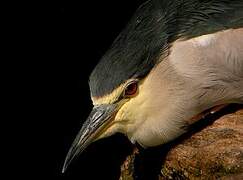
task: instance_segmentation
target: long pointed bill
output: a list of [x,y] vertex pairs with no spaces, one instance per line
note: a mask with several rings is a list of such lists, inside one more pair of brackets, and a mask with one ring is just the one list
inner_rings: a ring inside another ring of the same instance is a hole
[[64,173],[66,169],[73,159],[78,155],[91,143],[96,139],[104,128],[106,128],[107,124],[111,121],[115,114],[117,110],[117,106],[116,104],[112,104],[110,105],[106,105],[94,106],[94,107],[89,116],[76,137],[66,157],[62,171]]

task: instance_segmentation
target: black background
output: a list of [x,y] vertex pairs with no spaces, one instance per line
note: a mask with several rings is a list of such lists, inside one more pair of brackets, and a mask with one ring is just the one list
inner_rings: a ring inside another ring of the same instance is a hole
[[131,146],[128,140],[120,134],[97,142],[93,144],[75,161],[71,165],[67,170],[65,174],[60,173],[62,168],[66,154],[71,144],[89,113],[92,107],[92,103],[90,99],[88,80],[90,73],[105,52],[119,33],[125,26],[137,8],[144,1],[138,0],[124,0],[120,1],[96,0],[83,1],[72,1],[41,2],[33,4],[29,3],[17,5],[12,16],[10,32],[13,41],[14,51],[11,52],[17,61],[10,66],[15,73],[13,79],[15,79],[13,91],[18,99],[15,105],[18,110],[15,111],[18,121],[14,126],[21,132],[16,136],[12,138],[16,139],[14,146],[13,160],[8,159],[11,169],[8,175],[14,175],[28,177],[35,179],[78,179],[119,179],[120,164],[124,161],[125,156],[131,151]]
[[[9,128],[4,131],[2,136],[5,141],[1,141],[1,149],[8,152],[1,154],[1,163],[5,168],[1,168],[1,175],[6,174],[3,179],[19,178],[44,179],[90,180],[97,179],[113,180],[119,179],[120,167],[126,156],[132,149],[130,142],[123,135],[117,135],[104,139],[92,144],[70,166],[64,175],[61,172],[65,157],[75,137],[92,108],[88,84],[89,75],[97,63],[119,33],[125,26],[137,8],[144,0],[120,0],[116,1],[100,0],[82,0],[73,2],[69,1],[28,2],[10,3],[9,8],[1,7],[3,12],[1,25],[2,35],[2,59],[3,65],[0,66],[3,80],[1,97],[4,101],[2,111],[5,116],[2,120],[1,128],[5,122],[10,124]],[[160,158],[165,157],[160,148],[158,153],[151,152],[145,162],[146,168],[141,168],[143,173],[145,169],[149,169],[148,179],[153,179],[150,174],[157,175],[161,167]]]

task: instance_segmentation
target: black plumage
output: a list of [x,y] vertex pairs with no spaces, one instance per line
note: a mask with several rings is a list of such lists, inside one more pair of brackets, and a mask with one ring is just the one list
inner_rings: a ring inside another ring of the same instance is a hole
[[91,74],[89,83],[92,96],[102,96],[110,93],[111,92],[122,83],[131,78],[137,78],[139,79],[145,77],[158,62],[159,57],[168,55],[170,44],[180,38],[188,39],[205,34],[212,33],[226,29],[243,27],[243,0],[149,0],[140,6],[124,30],[117,37],[110,48],[102,58]]

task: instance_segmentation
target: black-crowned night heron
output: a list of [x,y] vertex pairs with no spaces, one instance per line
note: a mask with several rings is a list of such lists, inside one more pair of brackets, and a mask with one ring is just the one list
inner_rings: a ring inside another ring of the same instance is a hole
[[64,171],[74,157],[81,152],[91,143],[101,138],[107,137],[117,132],[125,134],[132,143],[136,142],[145,147],[157,146],[172,140],[186,132],[187,127],[196,121],[194,117],[206,110],[219,105],[233,103],[243,103],[243,0],[149,0],[140,7],[126,27],[115,40],[113,44],[92,72],[89,84],[94,107],[90,115],[84,124],[72,145],[66,158],[63,170]]

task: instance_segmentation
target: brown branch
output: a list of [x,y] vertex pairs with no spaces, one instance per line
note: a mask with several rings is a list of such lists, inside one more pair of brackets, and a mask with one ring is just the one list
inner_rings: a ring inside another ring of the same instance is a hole
[[174,142],[163,146],[146,150],[140,150],[139,155],[136,150],[132,155],[128,156],[121,168],[121,175],[120,180],[147,179],[151,180],[156,179],[162,180],[167,179],[243,179],[243,109],[241,105],[232,105],[221,112],[203,121],[207,121],[206,125],[202,123],[194,127],[193,131],[185,135]]

